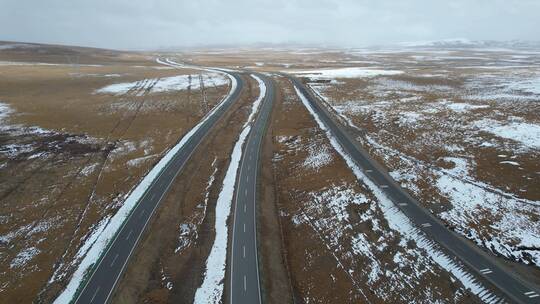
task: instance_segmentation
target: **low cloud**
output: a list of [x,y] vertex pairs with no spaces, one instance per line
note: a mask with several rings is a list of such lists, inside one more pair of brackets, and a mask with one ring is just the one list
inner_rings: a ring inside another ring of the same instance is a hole
[[0,40],[8,40],[82,45],[113,48],[149,48],[213,45],[241,45],[257,43],[295,43],[340,46],[360,46],[408,41],[462,38],[485,40],[534,40],[540,38],[540,1],[518,0],[467,0],[445,1],[409,0],[396,1],[392,0],[365,1],[359,0],[258,0],[212,0],[180,1],[166,0],[154,1],[128,0],[59,1],[0,0]]

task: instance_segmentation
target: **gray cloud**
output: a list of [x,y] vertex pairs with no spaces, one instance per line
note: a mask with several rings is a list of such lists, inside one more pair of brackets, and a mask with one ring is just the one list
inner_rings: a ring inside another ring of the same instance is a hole
[[175,46],[218,45],[235,45],[257,43],[301,43],[325,45],[360,46],[408,41],[456,38],[499,40],[521,39],[526,40],[538,40],[540,36],[540,0],[461,0],[449,1],[407,0],[258,0],[161,0],[157,1],[121,0],[66,1],[62,0],[41,1],[37,0],[0,0],[0,40],[9,40],[71,44],[115,48],[151,48]]

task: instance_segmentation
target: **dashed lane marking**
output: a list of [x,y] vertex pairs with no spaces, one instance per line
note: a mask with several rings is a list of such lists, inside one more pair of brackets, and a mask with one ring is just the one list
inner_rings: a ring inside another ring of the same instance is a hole
[[126,240],[128,240],[133,232],[133,230],[130,230],[128,234],[125,239]]
[[490,269],[488,268],[484,268],[486,269],[482,269],[481,268],[480,273],[485,274],[489,274],[494,272]]
[[100,289],[100,286],[98,286],[95,291],[90,301],[91,304],[94,300]]
[[246,256],[245,251],[245,245],[243,245],[243,258],[247,257]]
[[399,203],[398,205],[403,207],[409,205],[406,203]]
[[245,274],[243,279],[245,280],[243,280],[244,284],[244,292],[248,291],[247,290],[247,280]]
[[119,255],[120,254],[116,254],[114,258],[113,259],[113,260],[110,265],[110,267],[114,267],[113,266]]
[[535,298],[540,296],[539,294],[534,291],[528,291],[530,292],[526,292],[523,294],[530,298]]
[[420,225],[425,228],[433,226],[429,223],[424,223]]

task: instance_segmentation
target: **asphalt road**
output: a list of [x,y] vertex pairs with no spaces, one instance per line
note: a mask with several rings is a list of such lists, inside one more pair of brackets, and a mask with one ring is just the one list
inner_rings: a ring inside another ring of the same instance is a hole
[[249,134],[243,151],[238,178],[236,184],[236,195],[233,203],[234,207],[234,212],[232,238],[232,244],[230,254],[230,288],[228,292],[230,299],[229,303],[240,304],[261,304],[261,297],[257,255],[256,222],[257,178],[259,171],[259,159],[263,139],[272,109],[274,98],[274,85],[270,79],[262,75],[257,74],[265,83],[267,90],[257,117]]
[[235,73],[231,73],[238,83],[235,91],[231,93],[220,108],[212,114],[177,153],[145,193],[124,223],[105,253],[98,262],[85,286],[77,298],[75,303],[107,303],[118,281],[121,276],[130,257],[154,212],[166,194],[171,184],[209,131],[238,98],[244,85],[240,76]]
[[350,135],[331,118],[332,116],[305,87],[298,79],[290,77],[294,84],[307,99],[320,118],[347,153],[372,181],[381,187],[398,208],[418,227],[450,253],[460,260],[479,276],[485,279],[492,284],[505,295],[508,301],[519,303],[540,303],[540,291],[533,289],[529,284],[498,266],[489,255],[481,251],[473,243],[462,238],[448,228],[402,189],[385,171],[382,167],[373,160],[364,149],[360,147]]

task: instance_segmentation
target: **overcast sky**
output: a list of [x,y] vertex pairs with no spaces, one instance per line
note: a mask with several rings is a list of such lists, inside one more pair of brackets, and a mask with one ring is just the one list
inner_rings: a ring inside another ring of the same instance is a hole
[[164,47],[214,45],[243,45],[255,43],[299,43],[325,45],[360,46],[400,42],[462,38],[477,40],[540,40],[540,0],[342,0],[121,0],[0,0],[0,40],[54,43],[116,48],[141,48],[150,49]]

